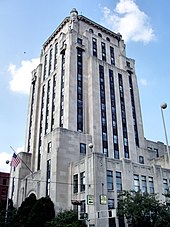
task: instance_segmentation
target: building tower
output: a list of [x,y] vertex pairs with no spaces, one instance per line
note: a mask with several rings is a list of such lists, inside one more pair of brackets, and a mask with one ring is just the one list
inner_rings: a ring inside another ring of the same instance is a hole
[[[55,210],[76,208],[80,212],[88,213],[89,223],[99,227],[108,226],[121,226],[120,220],[115,217],[114,209],[117,205],[117,193],[124,189],[133,189],[138,190],[140,186],[139,181],[143,182],[150,190],[154,188],[154,177],[157,171],[155,167],[151,167],[155,162],[155,150],[147,152],[150,142],[144,139],[143,128],[135,67],[135,60],[126,57],[125,45],[121,35],[115,33],[83,16],[78,14],[77,10],[73,8],[69,17],[65,18],[43,45],[40,58],[40,64],[33,72],[29,104],[25,151],[19,154],[34,173],[30,174],[28,170],[21,162],[13,174],[17,176],[13,198],[15,204],[19,206],[26,197],[33,193],[38,197],[50,196],[55,205]],[[163,156],[165,153],[165,146],[161,143],[151,143],[156,150],[160,146]],[[109,219],[108,208],[113,211]]]

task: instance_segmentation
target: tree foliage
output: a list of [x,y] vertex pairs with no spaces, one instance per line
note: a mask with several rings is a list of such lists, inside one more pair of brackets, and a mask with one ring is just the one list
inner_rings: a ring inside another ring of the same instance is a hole
[[140,192],[128,191],[124,191],[119,195],[118,200],[118,216],[120,216],[124,215],[126,218],[129,226],[132,227],[144,227],[142,226],[149,227],[170,227],[170,211],[169,207],[165,203],[161,203],[154,194],[143,194]]
[[87,226],[83,223],[83,221],[78,220],[78,216],[76,212],[72,210],[66,210],[62,211],[62,209],[53,220],[46,225],[48,227],[83,227]]
[[55,216],[54,205],[50,198],[48,197],[43,197],[38,200],[31,210],[27,221],[27,227],[43,227],[47,221],[51,221]]

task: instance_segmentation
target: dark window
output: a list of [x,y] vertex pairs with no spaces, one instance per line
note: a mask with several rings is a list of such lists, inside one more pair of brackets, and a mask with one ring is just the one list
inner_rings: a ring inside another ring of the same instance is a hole
[[86,203],[84,199],[82,202],[81,200],[80,212],[81,212],[85,213],[86,211]]
[[100,33],[98,33],[98,36],[102,38],[102,34]]
[[54,52],[55,50],[54,55],[54,69],[56,69],[57,62],[58,48],[58,43],[55,44],[55,48]]
[[113,171],[109,170],[107,170],[107,188],[108,192],[109,190],[113,190]]
[[135,173],[134,178],[134,189],[137,193],[140,189],[139,176],[140,175],[136,175]]
[[40,121],[39,134],[39,138],[38,151],[38,155],[37,166],[37,170],[40,170],[41,158],[41,152],[42,138],[43,122],[44,107],[45,93],[45,85],[43,85],[42,90],[41,106]]
[[80,143],[80,153],[82,154],[86,154],[86,144],[82,143]]
[[154,194],[154,188],[153,177],[149,177],[149,192],[152,194]]
[[90,28],[89,31],[90,33],[94,33],[93,29]]
[[97,57],[97,39],[96,38],[92,38],[93,52],[93,56]]
[[5,178],[3,178],[3,182],[2,183],[3,185],[7,185],[7,179]]
[[114,52],[114,48],[110,46],[110,60],[112,65],[115,65],[115,61]]
[[131,99],[132,111],[132,115],[134,123],[134,131],[136,146],[139,147],[139,140],[138,133],[137,124],[136,113],[135,104],[134,93],[133,88],[132,77],[130,73],[129,74],[129,87]]
[[50,194],[50,181],[51,175],[50,177],[51,173],[51,160],[47,160],[47,168],[46,175],[47,173],[46,178],[46,196],[49,196]]
[[106,37],[106,39],[109,43],[110,42],[110,38],[108,37]]
[[104,74],[104,67],[101,65],[99,65],[99,75],[100,89],[100,93],[101,109],[101,116],[102,132],[102,138],[103,148],[103,152],[107,157],[108,155],[108,149],[107,132],[107,123],[106,112],[106,108],[105,91]]
[[82,39],[81,38],[77,38],[77,43],[81,44],[82,46]]
[[78,192],[78,174],[77,174],[73,176],[73,192],[76,193]]
[[114,199],[108,199],[108,209],[114,209],[115,208],[114,205]]
[[63,115],[64,111],[63,112],[64,106],[64,91],[63,93],[64,86],[65,70],[65,51],[63,51],[62,54],[61,70],[61,89],[60,94],[61,98],[60,103],[60,127],[63,127],[63,117],[64,119]]
[[49,68],[48,75],[52,74],[51,73],[52,65],[52,51],[54,50],[50,49],[49,60]]
[[48,145],[47,149],[47,153],[51,153],[52,147],[52,142],[49,142]]
[[83,56],[82,49],[78,48],[77,51],[77,131],[78,131],[82,132],[83,130],[83,71],[82,67],[83,61]]
[[139,162],[140,164],[144,164],[144,157],[143,156],[139,156]]
[[51,132],[54,128],[54,116],[55,110],[56,106],[55,108],[56,102],[55,103],[56,91],[56,73],[53,77],[53,86],[52,101],[52,106],[51,121]]
[[85,191],[85,172],[81,172],[83,173],[80,173],[80,190],[81,192]]
[[106,61],[106,50],[105,43],[101,42],[102,54],[102,60],[105,61]]
[[156,154],[156,158],[159,158],[159,153],[158,149],[154,148],[155,154]]
[[46,106],[46,112],[45,127],[45,133],[46,135],[48,131],[49,121],[49,114],[50,108],[49,110],[50,96],[50,92],[51,84],[51,80],[48,80],[47,93],[47,97],[46,101],[47,99]]
[[167,179],[163,179],[163,186],[164,194],[167,194],[169,189],[168,186],[168,180]]
[[129,154],[128,139],[127,133],[123,133],[126,132],[127,132],[126,118],[125,109],[124,91],[123,90],[123,79],[121,74],[118,74],[119,84],[120,100],[121,107],[122,119],[123,136],[124,146],[124,156],[125,158],[129,158]]
[[43,79],[45,80],[46,79],[47,69],[47,55],[46,53],[44,60],[44,68]]
[[117,192],[123,191],[122,190],[122,185],[121,172],[116,171],[116,180]]
[[146,193],[147,191],[147,187],[146,176],[141,176],[142,184],[142,193]]
[[114,86],[114,82],[113,71],[111,70],[109,70],[109,74],[110,90],[110,95],[111,99],[110,99],[111,104],[111,108],[112,122],[113,137],[114,151],[114,157],[115,159],[119,159],[119,153],[118,138],[117,123],[116,108],[115,91]]

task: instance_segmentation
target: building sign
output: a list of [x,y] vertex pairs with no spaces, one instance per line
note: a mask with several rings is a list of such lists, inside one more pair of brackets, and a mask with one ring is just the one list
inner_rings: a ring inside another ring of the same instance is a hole
[[107,203],[107,196],[105,195],[100,195],[100,204],[102,205],[106,205]]
[[87,205],[94,205],[94,195],[87,195]]

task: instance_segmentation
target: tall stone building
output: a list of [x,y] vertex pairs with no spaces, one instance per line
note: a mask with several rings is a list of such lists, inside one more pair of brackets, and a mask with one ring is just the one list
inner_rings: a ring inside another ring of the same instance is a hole
[[167,191],[169,186],[170,172],[166,147],[163,143],[149,141],[144,138],[143,128],[137,80],[135,72],[135,61],[127,56],[124,42],[121,35],[117,34],[81,15],[73,8],[69,17],[65,18],[43,45],[40,58],[40,64],[33,72],[28,114],[25,151],[19,154],[23,160],[12,174],[15,178],[13,197],[14,204],[19,207],[23,200],[33,192],[37,198],[50,196],[55,205],[56,213],[60,209],[76,209],[80,212],[88,214],[88,225],[101,227],[114,226],[124,226],[123,222],[116,217],[117,195],[120,191],[132,189],[158,193],[163,200],[162,193]]

